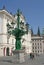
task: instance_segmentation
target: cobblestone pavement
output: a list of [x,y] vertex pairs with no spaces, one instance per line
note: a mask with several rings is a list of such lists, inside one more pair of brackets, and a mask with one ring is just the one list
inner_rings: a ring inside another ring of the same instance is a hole
[[44,65],[44,55],[37,56],[33,59],[30,59],[29,55],[26,55],[25,60],[25,62],[23,63],[19,63],[17,58],[14,56],[12,56],[0,57],[0,65]]

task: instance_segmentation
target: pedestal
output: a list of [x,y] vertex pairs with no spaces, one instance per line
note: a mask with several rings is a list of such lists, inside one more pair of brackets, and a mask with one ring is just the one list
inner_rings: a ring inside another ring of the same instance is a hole
[[13,51],[13,53],[16,57],[17,55],[18,62],[21,63],[25,62],[25,56],[24,55],[25,51],[23,50],[17,50]]

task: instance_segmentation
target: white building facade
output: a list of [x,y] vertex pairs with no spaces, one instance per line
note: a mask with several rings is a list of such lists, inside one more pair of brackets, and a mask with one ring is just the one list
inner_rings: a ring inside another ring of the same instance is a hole
[[[5,10],[0,10],[0,56],[5,56],[12,55],[12,49],[15,49],[15,41],[16,41],[14,36],[11,35],[10,37],[8,36],[7,31],[7,23],[11,23],[13,20],[15,23],[15,28],[17,24],[16,19],[17,17],[15,15],[15,17],[9,13]],[[22,41],[21,41],[22,43],[22,47],[25,46],[25,52],[27,53],[31,53],[32,52],[32,48],[31,37],[31,31],[29,30],[28,34],[26,34],[22,37]],[[20,20],[24,22],[25,22],[25,20],[23,16],[21,14],[21,16]],[[24,23],[24,27],[25,29],[25,25]],[[22,42],[23,41],[24,39],[24,42]],[[8,40],[8,38],[9,38],[9,39]]]
[[32,52],[36,54],[43,54],[44,52],[44,37],[43,36],[33,35],[31,39],[32,39]]

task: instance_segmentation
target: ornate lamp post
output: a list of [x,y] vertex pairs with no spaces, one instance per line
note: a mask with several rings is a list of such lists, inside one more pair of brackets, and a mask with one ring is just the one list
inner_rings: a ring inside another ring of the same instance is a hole
[[22,49],[21,44],[21,37],[27,32],[22,29],[20,29],[20,11],[18,9],[17,14],[17,26],[18,27],[14,28],[15,23],[13,21],[10,26],[9,22],[7,25],[8,30],[8,34],[11,35],[11,33],[14,37],[15,35],[16,43],[15,44],[16,50],[21,50]]
[[[26,23],[26,31],[24,30],[22,26],[21,27],[20,29],[20,25],[23,25],[22,20],[20,23],[20,11],[18,9],[17,14],[17,26],[18,27],[14,28],[15,23],[13,21],[10,26],[9,22],[7,25],[8,33],[9,35],[13,34],[11,35],[15,36],[16,41],[15,45],[15,49],[14,53],[15,51],[17,56],[18,54],[20,61],[20,62],[24,62],[24,51],[22,50],[21,41],[22,36],[28,32],[28,26],[27,28],[28,25]],[[21,51],[20,52],[20,50],[21,50]],[[23,56],[23,57],[22,58],[22,56]]]

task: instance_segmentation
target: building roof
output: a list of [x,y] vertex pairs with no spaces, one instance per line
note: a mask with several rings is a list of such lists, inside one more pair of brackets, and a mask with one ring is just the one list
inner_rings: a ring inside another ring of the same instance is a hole
[[[14,20],[16,19],[14,18],[18,15],[14,14],[16,15],[13,15],[6,10],[5,7],[2,9],[0,9],[0,13],[2,13],[7,15],[13,19]],[[20,13],[20,15],[21,19],[26,20],[22,13]]]
[[42,36],[34,35],[30,38],[33,40],[37,40],[42,39],[44,38]]
[[9,16],[13,19],[14,19],[14,16],[8,12],[8,11],[4,9],[0,9],[0,13],[1,13],[5,14]]

